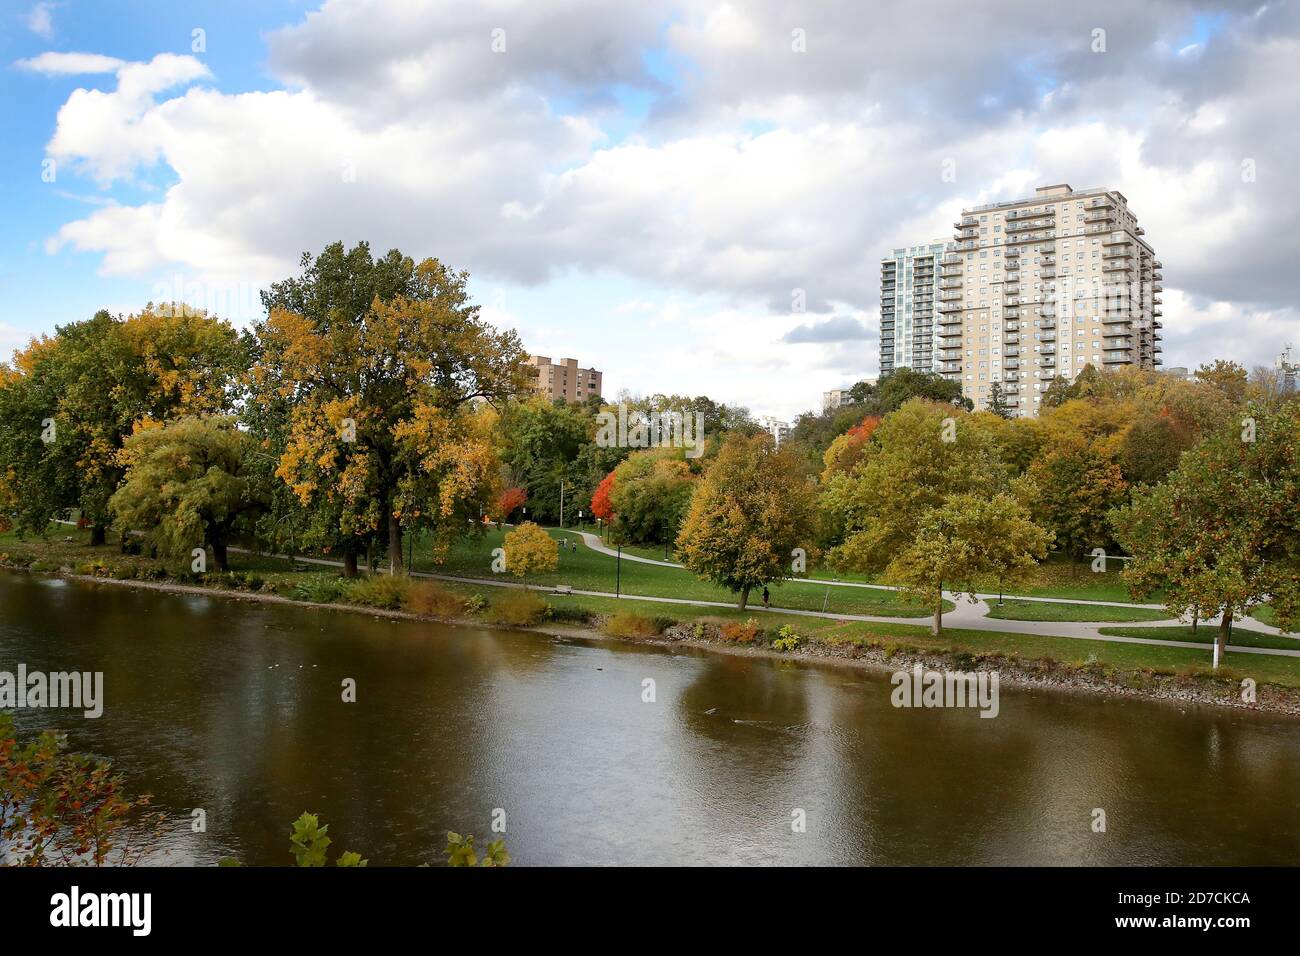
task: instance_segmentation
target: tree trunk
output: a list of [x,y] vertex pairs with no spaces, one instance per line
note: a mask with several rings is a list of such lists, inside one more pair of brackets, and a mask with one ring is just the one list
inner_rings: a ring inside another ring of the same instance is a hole
[[358,559],[355,551],[349,550],[344,553],[344,577],[350,579],[358,577]]
[[227,555],[227,547],[225,541],[213,541],[211,544],[216,570],[223,573],[229,570]]
[[1226,652],[1227,640],[1231,624],[1232,616],[1232,607],[1228,606],[1224,610],[1222,618],[1215,639],[1218,646],[1219,654],[1219,660],[1222,661]]
[[103,546],[106,542],[106,537],[107,525],[96,521],[91,527],[90,546]]
[[942,583],[940,583],[938,595],[935,606],[933,619],[931,627],[931,632],[933,636],[937,636],[941,633],[943,608]]
[[742,589],[739,600],[738,606],[738,610],[745,611],[750,591],[750,586],[746,585]]
[[388,547],[390,567],[390,574],[395,575],[404,573],[404,567],[402,549],[402,530],[399,518],[393,514],[390,506],[388,510]]

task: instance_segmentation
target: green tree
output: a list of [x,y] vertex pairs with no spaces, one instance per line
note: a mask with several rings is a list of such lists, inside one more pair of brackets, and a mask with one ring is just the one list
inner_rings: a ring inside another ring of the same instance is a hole
[[664,448],[636,451],[614,470],[610,501],[618,528],[626,542],[667,545],[675,539],[689,507],[695,480],[695,476],[680,449]]
[[211,547],[217,571],[228,571],[227,546],[237,529],[250,527],[252,518],[265,507],[263,494],[250,477],[249,461],[255,452],[255,443],[227,417],[188,417],[141,430],[128,440],[123,457],[127,464],[125,481],[112,498],[109,506],[126,530],[141,530],[149,544],[167,555],[182,556],[198,546]]
[[770,436],[733,434],[723,444],[718,455],[696,485],[688,513],[676,540],[676,548],[686,567],[702,579],[711,580],[738,595],[738,607],[744,611],[751,590],[793,576],[792,552],[797,548],[812,551],[817,521],[815,492],[800,460],[787,451],[774,449]]
[[1219,431],[1182,456],[1177,469],[1161,484],[1139,490],[1130,505],[1114,510],[1111,519],[1117,539],[1135,558],[1124,574],[1134,593],[1140,596],[1163,590],[1165,605],[1176,615],[1192,614],[1206,620],[1221,614],[1217,643],[1220,656],[1225,650],[1232,618],[1268,601],[1281,628],[1288,631],[1300,624],[1300,460],[1295,453],[1300,444],[1300,406],[1294,403],[1274,410],[1251,406],[1248,424]]
[[972,417],[946,406],[915,399],[882,420],[857,465],[850,473],[833,474],[823,493],[822,504],[835,530],[832,538],[840,543],[830,553],[833,564],[874,574],[883,571],[896,554],[908,547],[919,531],[923,520],[953,494],[972,493],[990,497],[1008,489],[1008,476],[988,429],[973,426]]
[[965,493],[948,495],[939,506],[923,513],[912,541],[890,559],[884,570],[884,581],[898,585],[933,609],[932,633],[938,636],[942,627],[944,589],[973,596],[977,581],[994,579],[1009,584],[1025,579],[1045,555],[1051,535],[1032,522],[1023,506],[1006,493],[987,498],[978,494]]
[[995,381],[991,386],[987,406],[987,411],[1003,419],[1009,419],[1013,418],[1002,384]]
[[0,506],[7,499],[17,527],[42,534],[51,519],[75,509],[92,528],[92,544],[104,544],[109,517],[108,501],[122,480],[121,448],[138,426],[182,415],[220,413],[233,408],[238,375],[247,365],[245,343],[230,325],[184,305],[151,305],[124,320],[101,310],[90,320],[59,327],[53,337],[34,341],[0,372],[0,484]]

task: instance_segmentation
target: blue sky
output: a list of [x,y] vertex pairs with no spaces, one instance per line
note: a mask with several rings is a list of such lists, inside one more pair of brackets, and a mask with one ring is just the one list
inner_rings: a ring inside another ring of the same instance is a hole
[[[1267,365],[1286,341],[1300,342],[1293,263],[1300,247],[1289,173],[1298,135],[1275,117],[1297,114],[1295,8],[1106,0],[1082,9],[1016,0],[992,0],[988,9],[930,0],[910,11],[830,2],[651,0],[621,6],[592,0],[502,1],[489,9],[442,0],[181,3],[66,0],[45,4],[9,1],[0,14],[0,102],[5,103],[4,214],[0,218],[0,351],[104,307],[129,312],[177,284],[241,323],[256,316],[256,289],[293,271],[298,254],[339,238],[441,259],[471,272],[473,291],[492,321],[518,330],[531,351],[576,357],[605,370],[608,390],[699,392],[788,418],[818,404],[821,392],[877,371],[878,260],[887,250],[944,235],[963,206],[1015,197],[1049,181],[1124,191],[1165,263],[1166,364],[1191,366],[1220,357]],[[122,71],[71,73],[37,57],[54,52],[115,57]],[[1096,56],[1089,43],[1099,24],[1107,30],[1108,52]],[[1242,157],[1258,165],[1258,179],[1242,184]],[[42,182],[43,161],[57,161],[57,181]],[[505,51],[488,49],[495,29],[509,38]],[[954,182],[937,175],[951,161],[960,172]],[[192,50],[193,29],[205,30],[203,51]],[[792,50],[794,29],[806,34],[806,50]]]

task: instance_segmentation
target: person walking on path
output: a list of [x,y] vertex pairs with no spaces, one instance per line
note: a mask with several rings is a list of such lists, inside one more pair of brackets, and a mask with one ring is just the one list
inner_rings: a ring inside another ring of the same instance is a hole
[[763,604],[764,608],[769,608],[769,600],[770,598],[768,589],[765,585],[763,589],[762,596]]

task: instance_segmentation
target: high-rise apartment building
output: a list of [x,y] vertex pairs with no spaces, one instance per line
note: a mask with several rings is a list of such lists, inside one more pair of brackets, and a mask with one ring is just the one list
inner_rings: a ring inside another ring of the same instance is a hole
[[[1035,416],[1050,382],[1059,375],[1071,380],[1088,365],[1105,370],[1128,364],[1150,369],[1160,365],[1161,266],[1122,193],[1102,188],[1075,190],[1066,184],[1038,187],[1033,197],[965,209],[955,228],[953,247],[939,256],[933,369],[962,385],[963,393],[979,407],[986,406],[994,383],[1000,383],[1013,414]],[[886,313],[882,280],[882,372],[886,367],[885,337],[893,332],[889,367],[903,364],[899,359],[899,295]],[[916,289],[919,260],[913,262],[909,285],[913,298],[910,354],[914,360],[924,354],[927,344],[918,341]],[[891,270],[895,285],[903,285],[898,256]]]
[[938,289],[938,260],[954,245],[949,241],[940,239],[927,244],[896,249],[881,261],[881,296],[880,371],[883,376],[898,367],[909,366],[919,371],[934,371],[939,343],[935,309]]
[[552,399],[564,399],[570,402],[584,402],[588,397],[601,395],[603,374],[595,369],[578,367],[577,360],[572,358],[563,358],[553,362],[551,358],[545,356],[529,355],[528,362],[536,371],[534,389],[540,394]]

